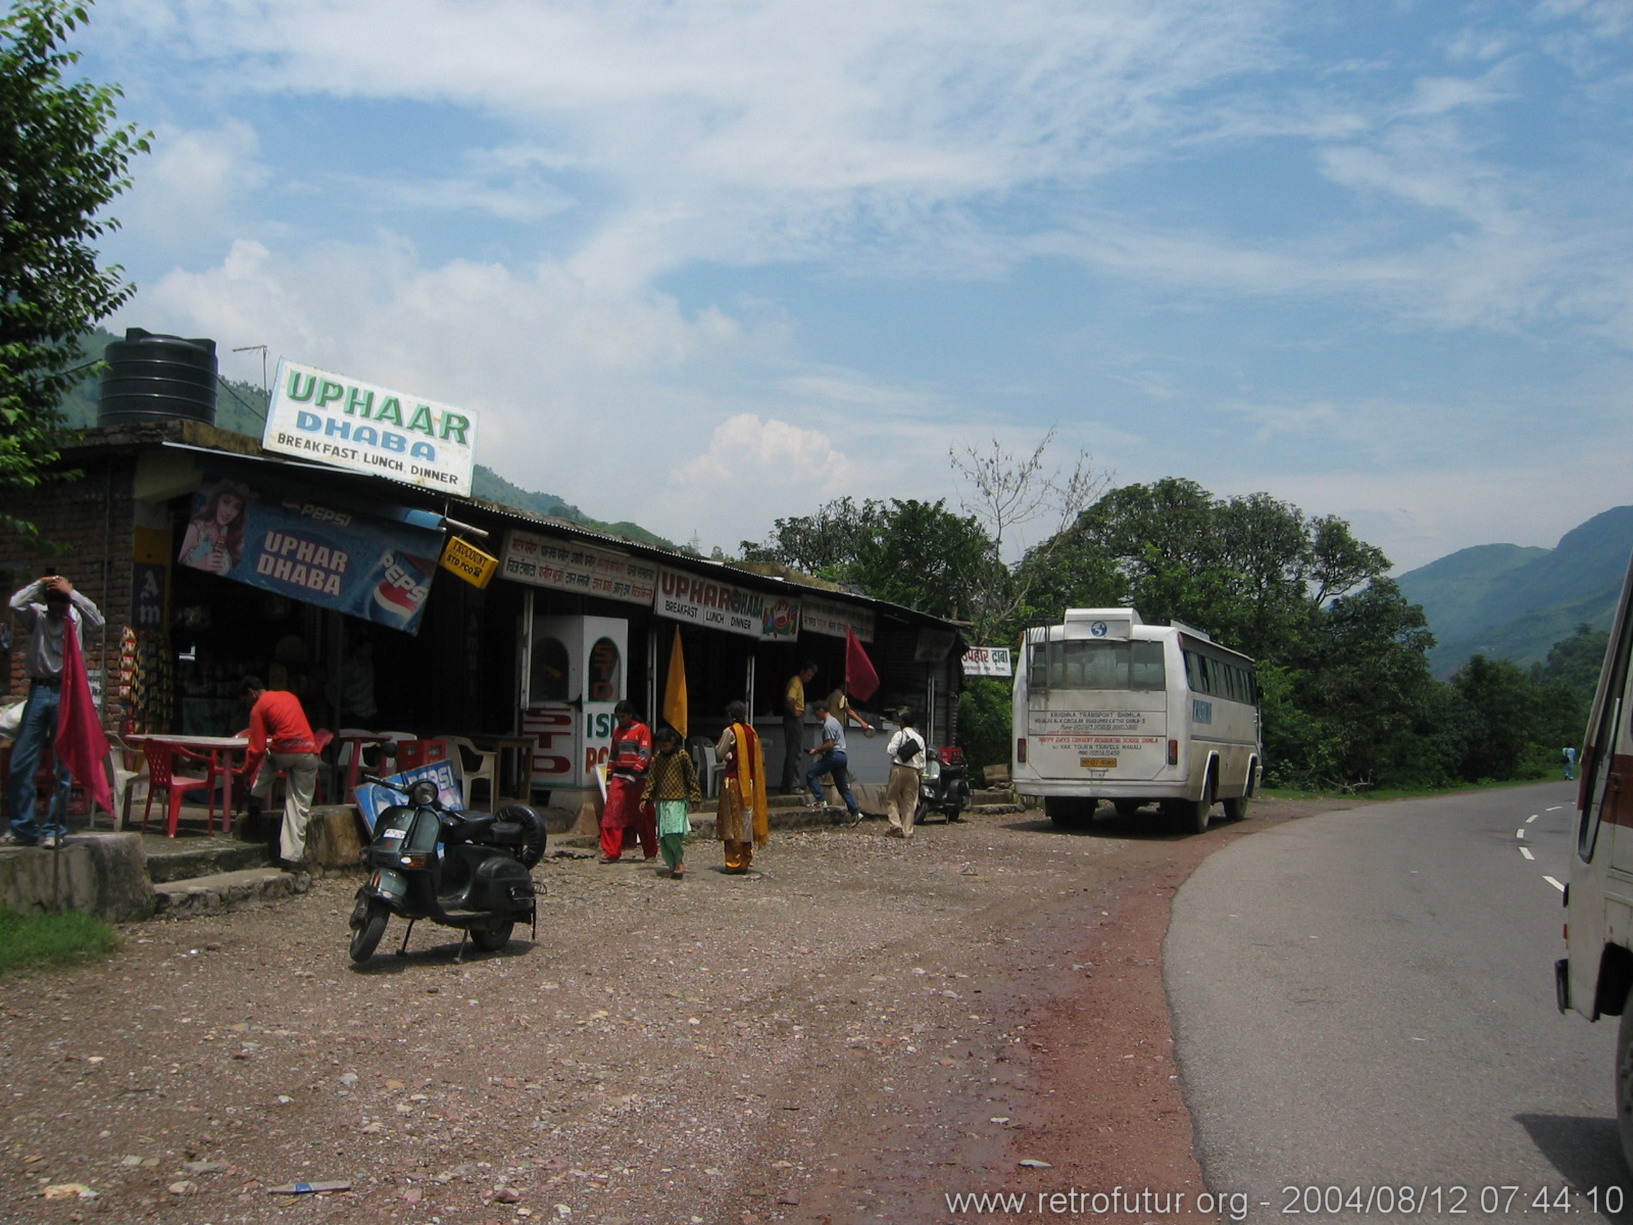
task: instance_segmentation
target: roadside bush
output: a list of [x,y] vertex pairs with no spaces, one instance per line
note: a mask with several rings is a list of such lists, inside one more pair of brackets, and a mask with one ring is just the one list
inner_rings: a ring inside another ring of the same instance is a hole
[[963,748],[972,780],[980,780],[982,769],[991,765],[1008,765],[1010,761],[1011,707],[1009,682],[990,677],[975,677],[968,680],[958,699],[958,740]]

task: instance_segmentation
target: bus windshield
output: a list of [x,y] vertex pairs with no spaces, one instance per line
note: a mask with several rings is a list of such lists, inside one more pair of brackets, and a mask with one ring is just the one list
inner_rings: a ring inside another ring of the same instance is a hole
[[1162,691],[1165,686],[1163,643],[1149,641],[1071,640],[1034,645],[1029,670],[1034,684],[1041,689]]

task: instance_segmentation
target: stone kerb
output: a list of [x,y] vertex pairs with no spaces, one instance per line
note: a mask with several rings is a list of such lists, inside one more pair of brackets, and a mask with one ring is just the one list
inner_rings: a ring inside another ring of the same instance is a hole
[[142,921],[153,917],[157,904],[155,889],[148,878],[140,838],[132,833],[73,838],[55,850],[30,847],[0,848],[0,906],[23,914],[79,910],[113,923]]

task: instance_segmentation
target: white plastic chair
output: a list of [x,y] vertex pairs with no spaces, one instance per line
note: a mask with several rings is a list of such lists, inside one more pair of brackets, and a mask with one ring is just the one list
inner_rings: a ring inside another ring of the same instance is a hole
[[705,798],[714,799],[718,794],[721,779],[725,771],[725,764],[716,759],[714,742],[702,737],[694,739],[689,743],[700,786]]
[[485,752],[477,748],[470,738],[457,736],[434,737],[447,743],[460,784],[461,793],[467,807],[475,807],[474,786],[484,781],[488,786],[487,802],[491,808],[496,803],[499,754],[495,751]]
[[[114,809],[110,815],[114,831],[120,831],[128,821],[133,794],[137,786],[147,786],[148,772],[145,755],[127,745],[116,735],[109,734],[110,750],[107,763]],[[125,763],[128,759],[138,762],[136,769],[126,768]],[[89,824],[94,827],[96,812],[92,809]]]

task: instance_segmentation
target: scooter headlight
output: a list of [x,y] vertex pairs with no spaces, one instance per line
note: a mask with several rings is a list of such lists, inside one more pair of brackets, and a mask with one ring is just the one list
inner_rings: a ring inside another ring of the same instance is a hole
[[439,789],[437,783],[430,779],[420,779],[413,783],[409,793],[410,803],[417,807],[435,807],[439,796]]

